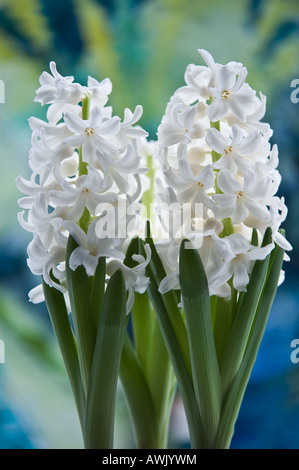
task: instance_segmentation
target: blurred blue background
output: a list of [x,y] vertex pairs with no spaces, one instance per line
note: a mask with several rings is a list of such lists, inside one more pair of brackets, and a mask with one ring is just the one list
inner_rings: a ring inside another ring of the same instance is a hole
[[[56,61],[59,73],[72,76],[85,85],[88,74],[100,80],[108,76],[114,85],[111,100],[115,114],[122,116],[124,107],[134,108],[139,103],[145,108],[142,123],[153,139],[170,95],[182,84],[185,68],[190,63],[201,63],[197,48],[209,49],[217,62],[225,63],[230,60],[241,61],[248,68],[248,81],[253,88],[267,95],[266,119],[275,131],[271,142],[278,143],[282,178],[280,194],[285,196],[289,212],[284,228],[293,247],[291,262],[285,264],[286,280],[279,289],[254,369],[243,401],[231,448],[299,448],[299,364],[293,364],[290,359],[292,339],[299,338],[299,227],[298,223],[299,177],[299,105],[291,102],[291,81],[299,77],[299,5],[297,0],[225,0],[21,0],[0,0],[0,77],[5,83],[5,103],[0,104],[1,136],[0,235],[0,337],[5,343],[5,364],[0,364],[0,449],[35,448],[82,448],[79,426],[71,392],[44,305],[35,306],[28,302],[28,290],[40,282],[30,274],[26,264],[26,248],[31,237],[20,228],[17,222],[17,200],[20,196],[15,186],[15,178],[20,174],[29,178],[28,155],[31,134],[27,121],[31,115],[44,117],[46,111],[33,101],[40,73],[48,68],[50,59]],[[124,448],[132,446],[132,435],[125,404],[120,390],[117,407],[116,446]],[[177,400],[171,425],[170,446],[188,446],[188,437],[180,404]]]

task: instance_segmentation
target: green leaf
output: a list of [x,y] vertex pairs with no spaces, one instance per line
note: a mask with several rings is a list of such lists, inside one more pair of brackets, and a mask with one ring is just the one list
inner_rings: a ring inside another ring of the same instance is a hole
[[[178,306],[180,300],[179,296],[173,290],[160,295],[161,296],[167,312],[169,313],[169,320],[184,361],[185,365],[190,376],[192,375],[191,368],[191,364],[188,340],[186,328],[182,315]],[[151,260],[148,267],[148,270],[157,285],[157,290],[160,283],[166,275],[166,273],[154,243],[150,235],[150,224],[148,220],[146,243],[148,243],[151,249]]]
[[258,246],[258,236],[257,229],[253,228],[252,232],[251,243],[254,246]]
[[[247,288],[246,292],[242,297],[242,301],[238,303],[238,307],[227,344],[223,355],[220,367],[224,393],[225,394],[233,381],[241,364],[257,308],[266,278],[270,256],[270,254],[263,260],[257,260],[254,265]],[[263,241],[263,247],[272,242],[271,229],[267,229]]]
[[86,447],[100,449],[113,449],[113,444],[116,394],[119,369],[126,327],[126,289],[122,271],[118,269],[110,279],[104,297],[100,315],[95,348],[91,371],[87,398],[86,411],[85,433]]
[[[182,320],[181,316],[177,316],[178,309],[176,304],[174,311],[169,310],[169,304],[164,304],[165,296],[162,296],[158,290],[157,278],[153,270],[153,262],[146,267],[146,272],[150,279],[148,290],[148,294],[156,314],[157,319],[164,342],[166,347],[177,379],[185,410],[190,434],[191,448],[200,448],[205,446],[205,438],[201,418],[196,400],[191,375],[191,366],[189,370],[186,358],[186,342],[181,340],[186,336],[187,348],[188,355],[189,354],[187,334],[185,325]],[[179,318],[178,324],[174,321]],[[178,331],[180,325],[182,329]],[[183,343],[184,347],[180,348]]]
[[183,241],[180,250],[180,260],[179,264],[180,280],[183,302],[185,311],[189,343],[191,358],[193,382],[198,405],[200,410],[208,447],[212,446],[215,438],[220,417],[222,390],[221,381],[215,345],[211,316],[209,290],[206,276],[201,259],[197,250],[184,247],[185,241]]
[[224,403],[222,415],[215,446],[215,448],[229,448],[234,431],[234,426],[237,419],[242,400],[251,374],[264,333],[273,302],[275,297],[284,254],[284,250],[277,246],[272,252],[269,266],[267,279],[263,291],[252,328],[249,340],[247,344],[243,359],[235,379],[232,384],[227,397]]
[[223,353],[225,349],[230,333],[232,323],[233,319],[233,310],[235,305],[234,301],[234,297],[232,295],[231,299],[226,299],[221,297],[217,297],[217,301],[215,306],[214,321],[214,328],[213,326],[214,334],[215,344],[217,355],[219,365],[222,359]]
[[126,254],[124,261],[124,264],[130,268],[137,266],[138,262],[133,259],[132,258],[133,255],[141,253],[140,252],[139,242],[140,243],[139,237],[135,237],[133,238],[132,238],[130,243],[127,249]]
[[77,408],[82,430],[84,429],[85,405],[85,398],[82,383],[76,345],[75,339],[72,331],[66,306],[63,294],[53,287],[51,287],[42,279],[43,290],[48,311],[53,328],[64,362],[68,375],[73,392]]
[[78,351],[79,360],[84,389],[86,394],[88,388],[89,378],[92,362],[95,344],[96,332],[90,297],[89,280],[85,268],[80,265],[74,272],[69,265],[69,259],[72,252],[78,245],[70,235],[69,238],[67,248],[66,266],[67,284],[69,295],[72,315]]

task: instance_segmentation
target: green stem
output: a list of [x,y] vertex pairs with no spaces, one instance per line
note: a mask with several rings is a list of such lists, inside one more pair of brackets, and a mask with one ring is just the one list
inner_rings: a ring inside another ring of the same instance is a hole
[[[156,272],[152,270],[153,266],[151,262],[146,271],[150,279],[148,291],[149,296],[156,314],[157,319],[174,371],[177,380],[185,410],[190,435],[191,447],[195,449],[204,448],[206,444],[203,426],[196,398],[192,379],[191,362],[189,350],[186,328],[181,316],[174,315],[176,320],[180,318],[182,323],[179,323],[181,327],[180,334],[173,329],[174,325],[178,326],[172,317],[174,313],[165,302],[165,295],[163,296],[159,293],[158,289]],[[189,352],[188,361],[186,361],[186,351]],[[184,340],[182,344],[181,340],[183,336]],[[187,340],[187,351],[185,348]]]
[[217,303],[215,315],[214,326],[214,334],[216,350],[217,354],[218,362],[220,364],[226,345],[230,333],[232,322],[231,301],[226,299],[221,298],[217,298]]
[[[146,380],[148,384],[155,407],[156,425],[156,445],[160,448],[166,448],[167,444],[168,433],[170,414],[172,408],[173,398],[173,386],[174,378],[171,363],[155,316],[150,303],[147,293],[141,294],[135,293],[135,301],[132,310],[132,326],[133,330],[134,346]],[[126,264],[131,264],[130,258],[132,255],[132,250],[138,250],[138,254],[142,248],[138,239],[136,242],[132,242],[127,252]]]
[[170,415],[172,408],[176,381],[173,370],[156,317],[153,317],[154,322],[151,343],[148,352],[148,357],[147,368],[145,372],[155,407],[157,423],[157,442],[160,450],[167,448]]
[[[82,100],[82,118],[83,120],[87,120],[89,119],[90,105],[90,98],[91,97],[87,96]],[[82,161],[82,145],[79,149],[79,176],[86,174],[87,174],[87,163]]]
[[[82,100],[82,119],[84,120],[88,120],[89,118],[90,106],[90,98],[91,97],[87,96]],[[83,214],[80,219],[79,221],[79,225],[86,233],[90,220],[90,214],[87,208],[85,207]],[[82,145],[79,149],[79,166],[78,170],[79,172],[79,176],[86,175],[88,174],[87,163],[83,161],[82,156]]]
[[[154,180],[155,172],[153,166],[153,157],[154,156],[150,155],[147,158],[147,162],[148,170],[147,175],[149,179],[150,183],[150,186],[148,190],[143,194],[142,198],[142,202],[145,207],[146,211],[146,218],[150,219],[151,209],[151,203],[153,203],[154,197]],[[153,221],[150,222],[153,223]]]
[[166,309],[161,295],[158,291],[158,287],[153,276],[151,274],[151,283],[149,293],[151,301],[154,307],[161,332],[171,361],[174,369],[185,410],[190,435],[191,447],[195,449],[204,448],[205,446],[205,438],[203,426],[195,395],[191,374],[188,370],[178,342],[169,319],[171,312],[168,313]]
[[231,218],[224,218],[226,219],[222,219],[223,226],[223,230],[222,231],[219,235],[220,238],[223,238],[230,235],[234,233],[234,227],[232,223]]
[[[222,220],[223,226],[224,226],[223,230],[219,236],[222,238],[229,235],[234,233],[234,228],[230,218],[227,218]],[[217,177],[219,170],[214,170],[215,172],[215,192],[218,194],[222,193],[217,183]],[[216,162],[221,156],[222,155],[216,152],[217,151],[212,150],[211,154],[212,158],[212,162]],[[217,122],[211,122],[210,125],[211,128],[214,128],[220,132],[220,121],[215,121]],[[211,97],[210,102],[212,102],[212,98]]]
[[132,325],[133,331],[134,345],[136,352],[138,358],[141,364],[144,371],[147,371],[147,366],[149,355],[150,346],[152,342],[153,316],[150,303],[148,297],[147,293],[141,294],[135,293],[135,297],[134,304],[132,310]]

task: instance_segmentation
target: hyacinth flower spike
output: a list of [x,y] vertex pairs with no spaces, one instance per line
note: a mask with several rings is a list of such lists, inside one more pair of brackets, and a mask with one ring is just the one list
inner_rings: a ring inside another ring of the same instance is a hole
[[[269,125],[260,121],[265,113],[265,97],[260,93],[260,99],[246,81],[248,70],[241,64],[233,61],[225,65],[216,63],[209,52],[200,49],[200,53],[207,66],[189,64],[185,74],[186,84],[178,89],[170,99],[158,130],[158,159],[163,162],[163,168],[158,172],[157,199],[166,203],[170,193],[181,207],[185,204],[194,205],[195,181],[200,188],[206,188],[206,196],[196,200],[203,205],[200,215],[193,214],[193,223],[201,219],[201,245],[193,245],[188,232],[169,243],[153,240],[150,235],[146,240],[153,250],[148,272],[151,281],[148,287],[173,365],[183,400],[190,432],[191,446],[195,448],[229,448],[242,400],[265,328],[277,288],[283,279],[282,262],[290,258],[284,252],[292,249],[280,226],[288,213],[283,199],[276,196],[281,178],[277,168],[278,162],[277,145],[271,147],[269,141],[272,131]],[[178,124],[188,115],[188,129],[201,129],[201,134],[174,132]]]
[[[58,73],[55,62],[50,63],[51,74],[43,71],[35,101],[47,106],[46,121],[32,117],[29,121],[32,132],[32,145],[29,155],[29,162],[32,173],[30,181],[18,176],[17,187],[25,195],[18,202],[22,209],[18,217],[23,228],[33,234],[28,247],[28,265],[32,272],[41,277],[41,283],[28,292],[30,300],[35,303],[45,301],[68,374],[79,416],[85,448],[113,448],[116,396],[119,378],[129,405],[137,446],[143,448],[161,448],[167,445],[168,428],[173,397],[175,380],[169,358],[146,292],[149,280],[144,272],[151,256],[151,249],[146,244],[144,257],[133,249],[136,238],[129,236],[128,225],[140,227],[138,205],[148,187],[144,149],[148,147],[146,131],[137,124],[142,115],[142,106],[137,106],[134,111],[125,108],[124,119],[112,115],[112,108],[106,105],[113,86],[108,78],[100,82],[90,76],[86,87],[74,82],[73,76],[64,77]],[[135,210],[129,212],[127,205]]]
[[184,75],[186,84],[178,89],[170,99],[157,131],[157,141],[148,141],[146,132],[137,124],[142,115],[142,107],[124,111],[123,119],[112,115],[112,108],[106,105],[113,86],[108,78],[100,82],[89,76],[87,86],[74,83],[74,77],[60,75],[54,62],[50,63],[51,74],[43,72],[35,101],[47,106],[47,121],[31,118],[32,142],[29,158],[31,179],[17,178],[17,186],[24,195],[18,202],[22,210],[18,217],[23,228],[33,234],[28,249],[28,267],[43,280],[28,293],[32,302],[46,302],[73,391],[86,448],[113,448],[116,392],[119,378],[130,412],[138,448],[165,448],[168,444],[169,425],[174,396],[178,385],[186,415],[192,448],[229,448],[245,391],[265,329],[277,288],[284,279],[282,263],[290,258],[285,252],[292,249],[281,227],[287,215],[284,198],[276,196],[282,178],[278,170],[278,148],[268,142],[273,133],[270,125],[261,121],[265,113],[266,98],[252,89],[247,82],[247,70],[240,62],[216,63],[209,52],[198,49],[205,65],[189,64]]

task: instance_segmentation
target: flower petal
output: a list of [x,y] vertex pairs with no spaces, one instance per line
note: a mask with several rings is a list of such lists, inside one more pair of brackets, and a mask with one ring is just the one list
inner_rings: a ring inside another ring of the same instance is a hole
[[68,128],[76,134],[81,134],[83,133],[86,126],[86,122],[85,122],[75,114],[70,112],[66,112],[64,115],[64,121]]
[[217,129],[213,128],[212,128],[207,131],[206,138],[206,142],[209,146],[210,147],[217,152],[217,153],[222,154],[224,149],[228,146],[229,142]]
[[115,116],[111,118],[106,120],[107,121],[103,121],[100,127],[100,133],[104,135],[114,135],[118,133],[120,129],[120,118],[116,116]]
[[246,287],[249,281],[249,277],[245,266],[240,262],[239,263],[235,263],[234,270],[233,284],[234,288],[240,292],[242,291],[246,291]]
[[230,90],[233,86],[235,83],[236,74],[232,68],[226,65],[224,65],[219,69],[217,77],[218,81],[219,88],[222,90]]
[[228,100],[223,99],[219,98],[221,99],[215,99],[210,105],[207,110],[207,115],[211,122],[215,122],[225,117],[228,112],[229,107],[228,106]]
[[231,172],[226,169],[222,169],[219,173],[217,179],[217,183],[219,187],[223,193],[228,194],[235,194],[239,191],[241,190],[241,184],[236,180]]
[[164,278],[162,280],[160,283],[158,290],[161,294],[166,294],[164,293],[168,292],[173,289],[178,288],[179,284],[178,283],[178,276],[177,272],[174,272],[168,275]]
[[80,246],[76,248],[75,249],[71,254],[69,261],[70,268],[74,271],[78,266],[86,264],[85,263],[85,261],[90,253],[88,249],[83,248],[83,247]]
[[237,98],[233,98],[229,100],[228,101],[228,106],[233,114],[243,123],[246,122],[246,115],[243,107],[238,103]]

